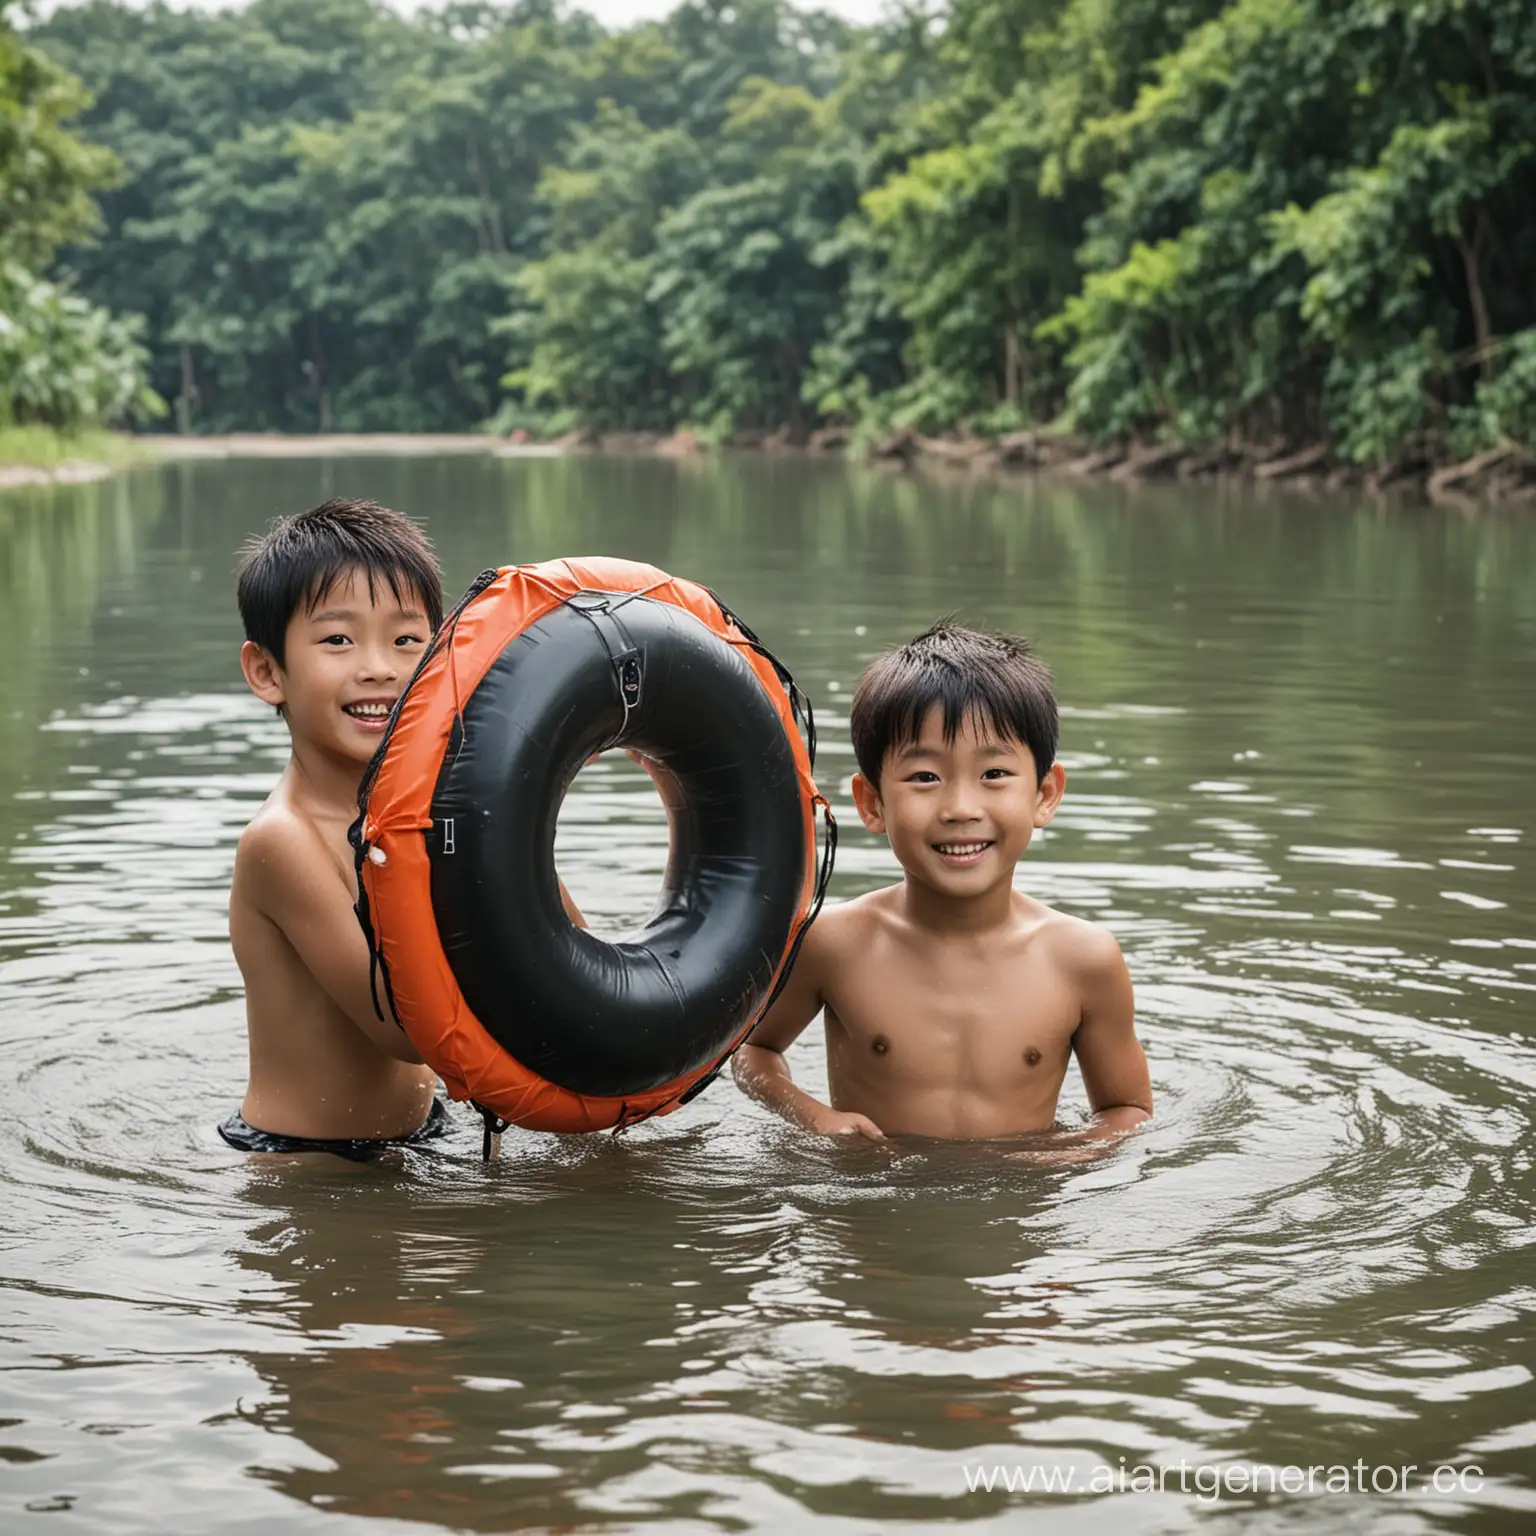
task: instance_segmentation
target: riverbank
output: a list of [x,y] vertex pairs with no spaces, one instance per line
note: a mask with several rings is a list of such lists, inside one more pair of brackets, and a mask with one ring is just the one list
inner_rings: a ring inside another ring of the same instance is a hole
[[105,478],[132,464],[154,456],[143,440],[123,434],[97,430],[65,434],[43,426],[0,427],[0,489],[35,485],[76,484]]
[[[845,428],[827,427],[798,442],[786,432],[739,434],[726,445],[730,449],[848,456],[905,469],[938,469],[976,475],[1042,474],[1064,478],[1105,478],[1118,483],[1235,481],[1307,492],[1395,493],[1422,496],[1435,503],[1460,506],[1536,500],[1536,457],[1512,442],[1458,463],[1420,458],[1371,467],[1342,463],[1321,443],[1299,448],[1284,443],[1231,443],[1199,450],[1133,441],[1108,445],[1050,429],[1027,430],[990,438],[956,435],[931,438],[908,428],[869,442]],[[552,452],[650,453],[680,458],[699,457],[712,450],[709,444],[685,429],[672,434],[575,432],[547,446]]]
[[[1031,429],[997,437],[930,437],[905,429],[863,447],[863,457],[904,466],[933,465],[973,473],[1037,473],[1069,478],[1101,477],[1121,483],[1235,480],[1305,491],[1401,492],[1421,495],[1436,503],[1467,504],[1536,501],[1536,456],[1510,442],[1461,462],[1407,459],[1373,467],[1342,463],[1321,443],[1298,448],[1284,443],[1229,443],[1201,450],[1137,442],[1104,445],[1067,433]],[[809,452],[847,453],[853,445],[850,434],[836,427],[812,433],[805,446]],[[781,446],[769,437],[756,446]]]
[[438,434],[387,433],[298,435],[239,433],[202,437],[148,434],[140,439],[156,457],[168,459],[243,458],[311,458],[367,455],[384,456],[432,454],[493,453],[505,443],[503,439],[480,433]]
[[[40,426],[0,430],[0,490],[17,487],[78,484],[103,479],[135,464],[158,461],[246,458],[314,458],[356,455],[486,454],[507,451],[506,440],[481,434],[329,434],[325,435],[237,434],[203,437],[171,435],[131,435],[101,431],[65,435]],[[543,454],[558,450],[537,445],[529,451]]]
[[[870,442],[836,427],[821,429],[799,442],[786,433],[742,433],[721,446],[726,450],[848,456],[903,470],[937,469],[974,475],[1042,474],[1067,478],[1104,478],[1119,483],[1237,481],[1296,490],[1421,495],[1433,502],[1459,506],[1536,501],[1536,457],[1511,442],[1457,464],[1415,459],[1372,468],[1340,463],[1324,445],[1232,444],[1201,450],[1133,442],[1105,446],[1065,433],[1031,429],[997,437],[930,437],[907,429]],[[163,435],[134,437],[102,432],[66,437],[38,428],[0,430],[0,487],[74,483],[103,478],[131,464],[153,460],[479,454],[507,457],[543,457],[574,453],[640,454],[690,459],[718,450],[686,429],[670,433],[580,431],[542,442],[520,432],[508,438],[481,434],[233,434],[205,437]]]

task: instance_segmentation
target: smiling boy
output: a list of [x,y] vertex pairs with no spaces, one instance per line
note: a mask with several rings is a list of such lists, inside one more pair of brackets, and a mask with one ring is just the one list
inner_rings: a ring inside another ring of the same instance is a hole
[[218,1128],[226,1142],[244,1151],[330,1151],[360,1157],[382,1142],[421,1140],[442,1131],[445,1116],[434,1096],[435,1079],[393,1019],[375,1013],[367,945],[354,913],[355,877],[347,830],[356,816],[360,778],[383,734],[389,714],[443,616],[440,569],[427,539],[406,517],[370,502],[335,500],[276,522],[244,549],[238,577],[238,602],[247,637],[239,658],[248,687],[282,716],[291,737],[291,755],[279,782],[239,840],[230,901],[230,940],[245,983],[251,1073],[241,1110]]
[[[869,831],[887,836],[905,880],[820,913],[779,1000],[735,1058],[735,1079],[744,1090],[795,1124],[820,1133],[988,1138],[1050,1129],[1069,1061],[1076,1054],[1094,1120],[1076,1140],[1113,1139],[1150,1117],[1153,1103],[1145,1057],[1135,1034],[1132,985],[1117,943],[1106,930],[1054,910],[1013,887],[1014,870],[1036,831],[1050,823],[1062,798],[1066,774],[1055,758],[1059,718],[1049,672],[1021,640],[943,622],[868,667],[851,702],[851,729],[859,770],[852,783],[856,808]],[[783,1054],[820,1010],[825,1019],[830,1107],[795,1085]]]

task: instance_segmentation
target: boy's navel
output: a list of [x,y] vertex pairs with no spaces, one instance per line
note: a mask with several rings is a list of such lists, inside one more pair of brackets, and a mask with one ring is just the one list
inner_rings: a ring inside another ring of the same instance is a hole
[[1042,1058],[1042,1052],[1036,1047],[1030,1046],[1023,1053],[1023,1058],[1026,1065],[1032,1067],[1038,1064]]

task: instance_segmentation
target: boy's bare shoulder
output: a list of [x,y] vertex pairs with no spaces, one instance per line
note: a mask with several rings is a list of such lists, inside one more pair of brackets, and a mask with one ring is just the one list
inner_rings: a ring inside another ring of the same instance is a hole
[[900,886],[875,891],[839,904],[822,908],[807,937],[808,946],[814,941],[817,952],[825,956],[836,957],[846,953],[851,947],[866,943],[873,934],[893,921],[895,910],[892,895],[900,892]]
[[1090,921],[1035,903],[1042,936],[1048,939],[1053,956],[1064,968],[1086,980],[1123,971],[1125,964],[1119,942],[1110,931]]
[[291,889],[294,883],[335,877],[341,874],[336,857],[316,823],[276,793],[260,809],[238,839],[234,872],[259,906],[276,890]]

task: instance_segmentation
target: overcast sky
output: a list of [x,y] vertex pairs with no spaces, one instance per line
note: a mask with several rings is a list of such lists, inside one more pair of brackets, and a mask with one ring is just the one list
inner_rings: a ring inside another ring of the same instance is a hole
[[[575,0],[575,7],[594,15],[607,26],[619,27],[638,20],[662,17],[676,7],[676,0]],[[884,8],[884,0],[820,0],[817,5],[800,7],[822,9],[856,22],[872,22]]]
[[[610,28],[617,28],[639,20],[658,18],[674,10],[679,0],[566,0],[569,5],[592,14]],[[886,0],[818,0],[815,5],[801,7],[823,9],[856,22],[871,22],[886,8]],[[239,4],[242,0],[169,0],[174,9],[226,9]],[[70,0],[34,0],[33,10],[45,14],[68,5]],[[408,11],[420,8],[413,0],[385,0],[397,9]]]

